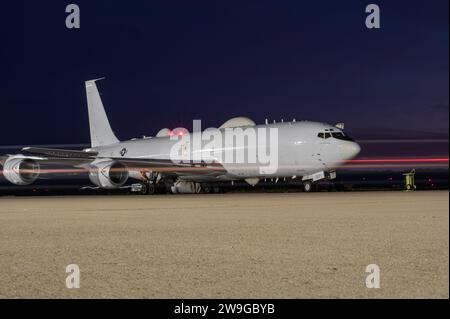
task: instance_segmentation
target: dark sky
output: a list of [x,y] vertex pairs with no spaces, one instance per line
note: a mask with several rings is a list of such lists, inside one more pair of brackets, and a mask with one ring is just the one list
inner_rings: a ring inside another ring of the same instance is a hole
[[[347,129],[356,138],[380,137],[395,138],[448,138],[449,102],[449,32],[448,0],[419,1],[188,1],[9,1],[2,3],[0,21],[0,104],[1,108],[0,145],[30,144],[88,143],[89,136],[84,80],[106,76],[99,86],[113,128],[120,139],[155,134],[161,127],[191,126],[191,119],[203,119],[203,126],[218,126],[230,117],[244,115],[262,123],[266,117],[277,120],[294,118],[330,122],[345,122]],[[365,27],[365,6],[372,2],[381,6],[381,30],[370,30]],[[81,30],[70,30],[65,27],[65,6],[70,3],[79,4],[81,11]]]

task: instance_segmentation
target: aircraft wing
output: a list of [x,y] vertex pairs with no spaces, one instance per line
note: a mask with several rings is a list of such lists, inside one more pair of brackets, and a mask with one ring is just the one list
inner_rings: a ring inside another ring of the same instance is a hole
[[[31,159],[42,164],[54,165],[63,166],[78,166],[91,163],[94,159],[76,158],[53,157],[43,156],[37,156],[29,155],[31,156],[21,154],[13,155],[13,156],[22,158],[27,159]],[[3,166],[5,161],[11,156],[7,155],[5,156],[0,156],[0,165]]]
[[[123,164],[131,171],[138,171],[143,172],[148,171],[159,172],[164,175],[179,176],[219,176],[227,172],[224,167],[219,163],[195,163],[191,162],[175,163],[167,159],[146,159],[122,158],[113,158],[109,157],[103,159],[109,159]],[[32,155],[14,155],[35,160],[44,165],[73,166],[88,169],[90,164],[96,160],[103,158],[97,156],[98,152],[89,152],[77,150],[71,150],[31,147],[26,147],[21,150],[25,153],[29,153]],[[8,156],[0,157],[0,165],[4,163]]]
[[146,171],[159,172],[163,175],[192,176],[206,176],[210,177],[219,176],[225,174],[226,172],[225,168],[219,163],[195,163],[191,162],[175,163],[170,160],[152,159],[138,159],[116,158],[111,158],[114,160],[127,166],[128,169],[134,171]]
[[94,159],[98,154],[97,152],[87,151],[74,150],[56,149],[50,148],[30,147],[23,147],[22,151],[29,153],[49,156],[59,158],[70,158],[89,159]]
[[[27,155],[19,154],[13,156],[32,159],[38,162],[43,164],[56,165],[64,165],[75,166],[85,164],[92,162],[97,154],[96,152],[89,152],[74,150],[54,149],[50,148],[28,147],[24,147],[21,151],[34,155]],[[0,156],[0,164],[3,165],[9,155]]]

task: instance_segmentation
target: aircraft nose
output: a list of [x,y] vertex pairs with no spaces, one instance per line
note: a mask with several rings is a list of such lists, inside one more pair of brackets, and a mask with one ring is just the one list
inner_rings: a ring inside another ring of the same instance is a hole
[[360,153],[361,149],[361,148],[358,143],[354,142],[349,142],[351,143],[345,143],[342,148],[342,154],[345,158],[346,159],[351,159],[355,157]]

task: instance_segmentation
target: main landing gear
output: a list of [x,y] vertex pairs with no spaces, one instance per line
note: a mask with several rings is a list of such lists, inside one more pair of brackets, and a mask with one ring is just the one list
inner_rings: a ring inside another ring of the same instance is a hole
[[156,184],[140,182],[142,183],[136,183],[131,185],[131,189],[132,193],[134,193],[142,195],[150,194],[150,195],[155,193],[156,189],[155,185]]
[[156,190],[157,183],[159,182],[161,177],[160,176],[157,172],[141,172],[142,180],[141,182],[137,183],[131,185],[131,192],[138,194],[144,195],[148,194],[150,195],[155,194]]

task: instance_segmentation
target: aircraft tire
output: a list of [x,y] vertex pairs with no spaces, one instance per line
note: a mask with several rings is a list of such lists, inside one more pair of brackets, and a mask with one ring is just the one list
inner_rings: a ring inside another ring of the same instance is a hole
[[211,193],[212,189],[211,189],[210,185],[209,185],[206,183],[202,184],[201,187],[202,193]]
[[154,184],[148,184],[147,188],[148,190],[147,189],[147,194],[151,195],[155,194],[156,189]]
[[304,192],[312,192],[314,188],[313,182],[309,180],[303,182],[303,188]]
[[142,187],[138,194],[142,195],[146,195],[148,190],[148,188],[146,184],[144,183],[140,184],[142,185]]

